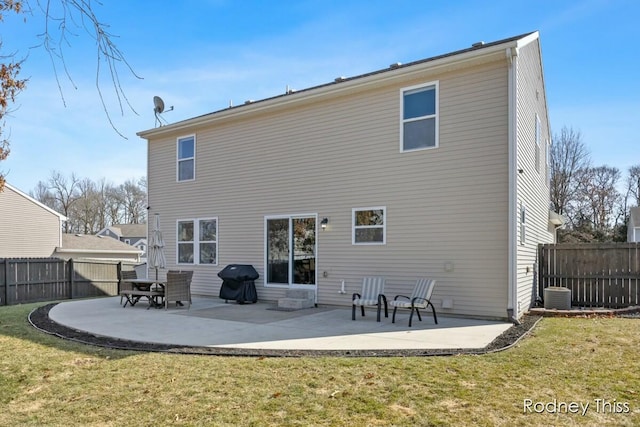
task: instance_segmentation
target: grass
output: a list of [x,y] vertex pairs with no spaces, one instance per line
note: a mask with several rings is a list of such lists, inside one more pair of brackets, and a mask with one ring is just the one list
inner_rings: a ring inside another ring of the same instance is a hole
[[[544,318],[526,339],[510,350],[486,355],[419,358],[276,358],[199,356],[110,350],[68,342],[36,331],[28,324],[27,315],[37,304],[0,307],[0,426],[56,425],[111,426],[134,425],[295,426],[446,426],[450,425],[511,426],[583,425],[604,426],[640,425],[640,319],[602,318],[584,319]],[[524,413],[525,399],[546,404],[554,401],[589,405],[586,415],[567,413]],[[596,407],[599,399],[607,400],[611,405]]]

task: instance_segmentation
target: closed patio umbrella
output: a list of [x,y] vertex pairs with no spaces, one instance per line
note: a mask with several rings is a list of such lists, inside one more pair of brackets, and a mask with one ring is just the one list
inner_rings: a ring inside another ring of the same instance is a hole
[[158,278],[158,269],[166,267],[166,260],[164,252],[164,242],[160,228],[160,223],[159,214],[155,214],[155,220],[154,225],[149,237],[148,246],[148,256],[149,266],[155,269],[156,273],[156,281]]

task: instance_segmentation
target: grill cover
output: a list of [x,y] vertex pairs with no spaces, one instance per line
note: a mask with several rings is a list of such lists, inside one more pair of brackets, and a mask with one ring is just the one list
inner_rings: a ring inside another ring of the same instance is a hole
[[219,298],[227,300],[234,300],[241,304],[248,302],[257,303],[257,294],[254,281],[259,275],[252,265],[229,264],[217,274],[223,281],[220,291]]

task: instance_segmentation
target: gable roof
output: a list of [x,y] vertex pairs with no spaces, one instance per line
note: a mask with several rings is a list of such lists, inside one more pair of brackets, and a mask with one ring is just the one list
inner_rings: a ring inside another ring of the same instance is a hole
[[17,194],[43,209],[58,217],[62,221],[67,221],[68,219],[67,217],[59,213],[51,208],[36,200],[30,196],[9,184],[8,182],[5,182],[5,190],[7,188]]
[[76,253],[86,252],[124,253],[132,253],[141,254],[142,251],[130,245],[113,238],[91,235],[76,234],[62,233],[62,245],[61,249],[65,252],[78,252]]
[[147,224],[114,224],[106,228],[111,229],[117,234],[121,237],[129,238],[130,237],[146,237],[147,233]]
[[384,80],[409,75],[414,72],[419,72],[425,69],[432,69],[460,64],[486,56],[501,55],[506,59],[505,49],[521,47],[539,39],[539,33],[535,31],[496,41],[487,43],[482,42],[474,43],[471,47],[415,61],[405,64],[395,63],[386,68],[348,78],[340,77],[331,82],[300,90],[293,91],[256,101],[248,101],[243,104],[226,108],[164,126],[139,132],[138,136],[148,139],[154,136],[191,128],[192,126],[205,124],[228,117],[240,115],[266,108],[271,108],[277,105],[283,105],[293,102],[297,102],[325,94],[345,91],[366,85],[379,83]]

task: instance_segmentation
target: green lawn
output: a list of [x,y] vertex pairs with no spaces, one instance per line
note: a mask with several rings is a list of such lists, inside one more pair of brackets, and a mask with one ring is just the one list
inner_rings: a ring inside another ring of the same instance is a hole
[[[598,318],[586,319],[544,318],[529,336],[512,349],[488,355],[418,358],[272,358],[178,355],[110,350],[72,343],[38,332],[28,324],[27,315],[38,304],[0,307],[0,426],[45,425],[67,426],[74,425],[125,425],[366,426],[493,425],[516,426],[582,425],[604,426],[640,425],[640,319]],[[539,410],[553,410],[552,402],[557,402],[556,413],[535,413]],[[586,415],[580,413],[587,404]]]

